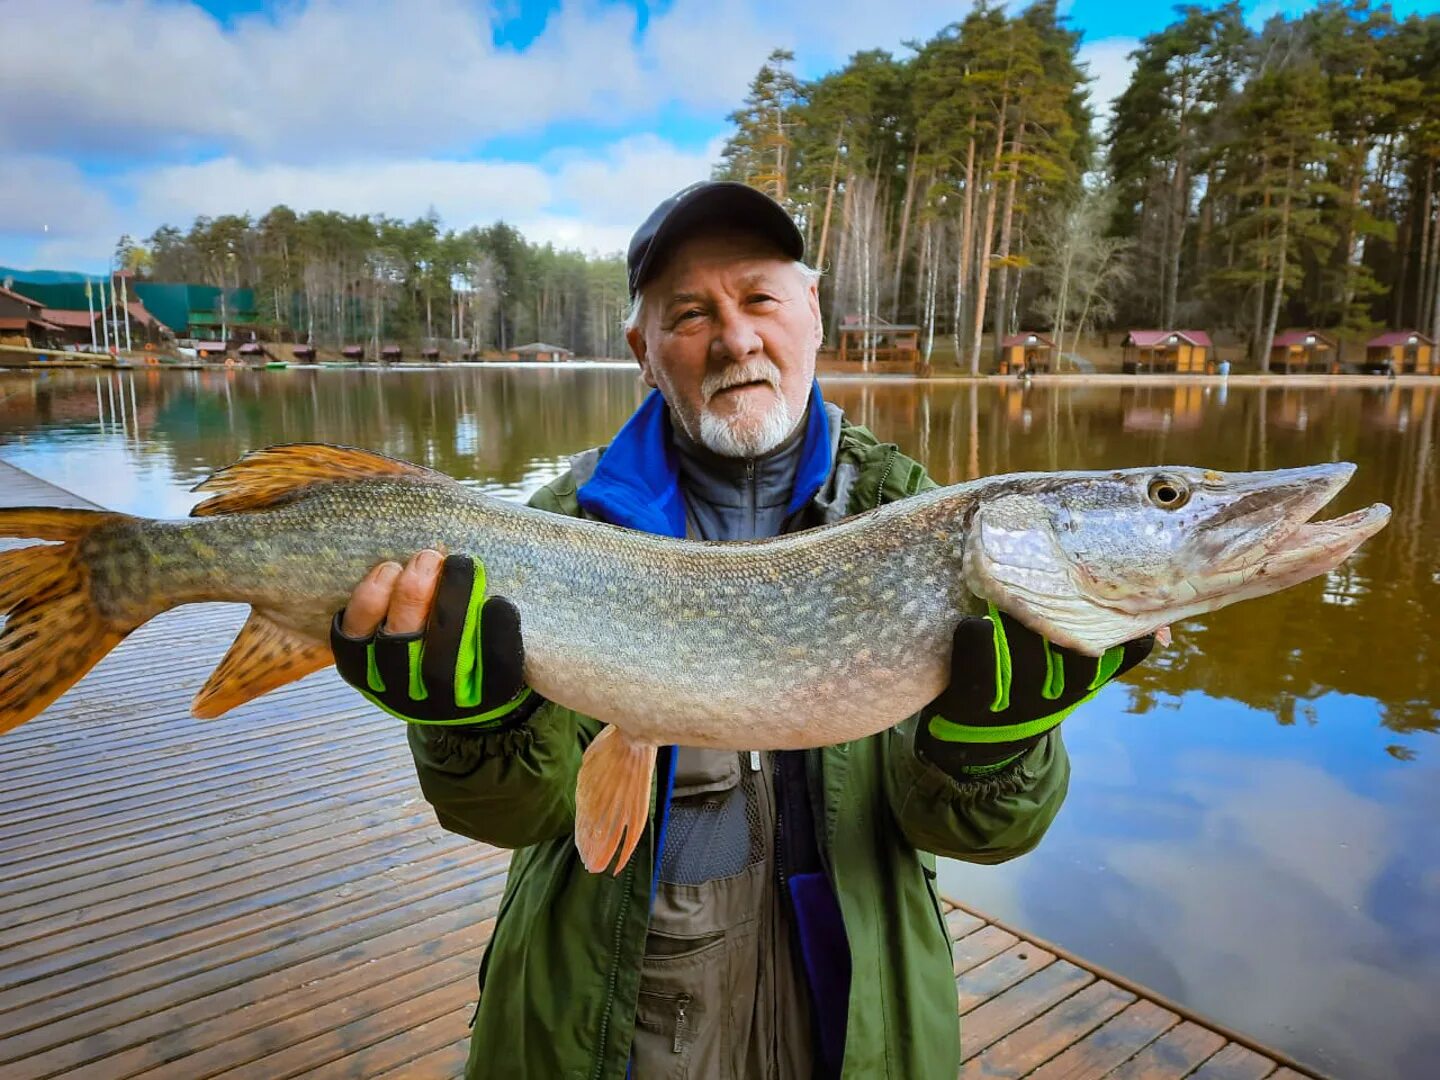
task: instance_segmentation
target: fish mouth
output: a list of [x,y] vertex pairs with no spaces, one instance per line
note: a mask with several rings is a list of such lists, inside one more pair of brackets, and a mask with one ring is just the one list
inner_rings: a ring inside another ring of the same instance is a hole
[[1222,480],[1231,495],[1226,505],[1200,526],[1191,550],[1197,570],[1191,580],[1198,601],[1223,597],[1226,602],[1276,591],[1334,569],[1390,521],[1391,509],[1382,502],[1327,520],[1312,520],[1352,479],[1356,466],[1345,462],[1262,473],[1232,474]]

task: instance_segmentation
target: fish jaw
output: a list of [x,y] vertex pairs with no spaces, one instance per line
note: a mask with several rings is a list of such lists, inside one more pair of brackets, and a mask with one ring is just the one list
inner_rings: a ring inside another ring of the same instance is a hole
[[[1003,495],[977,508],[965,549],[966,585],[1051,641],[1090,655],[1168,626],[1175,621],[1284,589],[1334,569],[1388,522],[1391,510],[1381,503],[1328,521],[1310,521],[1353,477],[1354,465],[1340,463],[1266,472],[1228,474],[1190,468],[1137,469],[1070,477],[1018,495]],[[1156,489],[1183,495],[1175,506],[1158,506],[1154,497]]]

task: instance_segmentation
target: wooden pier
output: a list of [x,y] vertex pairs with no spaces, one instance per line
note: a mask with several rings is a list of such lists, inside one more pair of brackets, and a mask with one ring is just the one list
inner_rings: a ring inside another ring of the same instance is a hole
[[[135,633],[45,714],[0,739],[0,1075],[12,1080],[65,1076],[120,1078],[449,1078],[463,1072],[478,967],[500,901],[508,853],[441,831],[418,789],[403,732],[326,671],[210,722],[190,718],[187,704],[244,620],[236,606],[200,605],[165,614]],[[948,904],[967,1077],[1290,1080],[1312,1073],[1076,957],[955,904]],[[85,505],[73,496],[0,462],[0,505]]]

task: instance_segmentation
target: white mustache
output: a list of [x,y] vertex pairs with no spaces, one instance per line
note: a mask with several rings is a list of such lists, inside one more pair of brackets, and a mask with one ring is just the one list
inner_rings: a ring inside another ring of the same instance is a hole
[[778,394],[780,390],[781,373],[776,365],[763,357],[744,363],[731,364],[721,371],[707,376],[702,380],[701,389],[702,398],[707,403],[718,393],[730,387],[752,382],[761,381],[768,383]]

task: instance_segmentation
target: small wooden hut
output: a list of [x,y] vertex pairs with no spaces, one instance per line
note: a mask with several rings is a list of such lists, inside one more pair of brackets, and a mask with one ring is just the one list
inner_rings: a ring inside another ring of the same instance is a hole
[[1430,337],[1414,330],[1385,332],[1367,342],[1365,368],[1369,372],[1404,374],[1440,374],[1440,360],[1437,360],[1435,343]]
[[314,362],[316,355],[316,351],[313,345],[305,344],[295,345],[292,351],[294,359],[301,362]]
[[919,363],[918,340],[920,326],[911,324],[895,324],[878,318],[869,323],[862,322],[859,316],[850,315],[842,320],[839,337],[838,360],[842,363],[849,361],[860,362],[865,358],[867,339],[871,346],[871,359],[876,362]]
[[1127,373],[1147,372],[1204,373],[1210,368],[1213,345],[1207,333],[1194,330],[1131,330],[1122,342],[1123,352],[1122,368]]
[[423,347],[420,354],[422,359],[428,362],[437,362],[440,358],[440,349],[434,346]]
[[389,363],[398,363],[402,361],[403,357],[403,351],[401,347],[397,345],[387,345],[382,347],[380,355],[382,362]]
[[364,360],[365,350],[363,346],[357,345],[351,345],[342,347],[341,354],[345,361],[356,362],[360,362]]
[[1295,371],[1329,373],[1338,373],[1340,369],[1340,349],[1338,341],[1329,335],[1317,330],[1290,330],[1276,336],[1273,341],[1270,354],[1270,370],[1288,373]]
[[254,362],[266,360],[270,358],[263,345],[254,341],[241,344],[238,351],[241,358]]
[[571,359],[575,355],[573,351],[561,346],[540,342],[536,342],[509,349],[508,358],[516,360],[532,360],[544,362],[550,362]]
[[1047,337],[1035,332],[1022,332],[1002,339],[1001,348],[1001,357],[998,370],[1002,374],[1026,372],[1048,372],[1052,366],[1057,346]]
[[228,353],[228,343],[220,340],[211,340],[209,341],[196,341],[195,346],[197,357],[202,360],[215,360],[225,358]]

